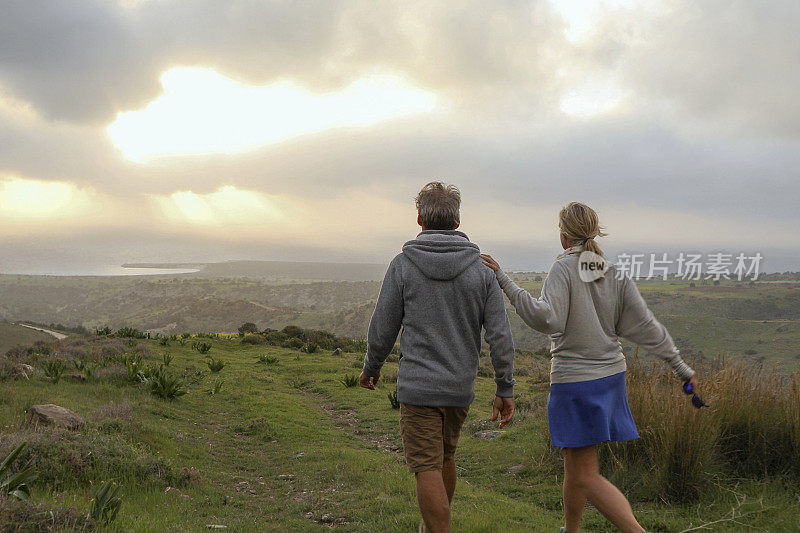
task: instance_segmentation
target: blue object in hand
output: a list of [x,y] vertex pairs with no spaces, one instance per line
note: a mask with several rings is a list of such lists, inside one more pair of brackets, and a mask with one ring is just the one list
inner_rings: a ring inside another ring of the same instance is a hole
[[703,407],[707,407],[708,405],[704,403],[700,397],[696,394],[693,386],[691,382],[687,380],[683,385],[683,392],[688,395],[692,395],[691,401],[693,406],[698,409]]

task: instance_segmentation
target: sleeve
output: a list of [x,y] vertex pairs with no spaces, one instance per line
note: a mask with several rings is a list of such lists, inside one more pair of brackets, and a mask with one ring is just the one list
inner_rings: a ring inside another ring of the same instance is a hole
[[491,360],[495,373],[496,395],[500,397],[513,397],[513,387],[515,382],[513,375],[515,351],[507,313],[505,307],[502,293],[497,281],[492,277],[489,282],[488,295],[484,310],[483,324],[485,332],[484,337],[490,348]]
[[693,376],[694,372],[683,360],[671,337],[664,326],[657,320],[647,306],[634,282],[625,276],[622,280],[622,308],[617,325],[617,333],[621,336],[642,346],[646,351],[659,357],[668,363],[680,379],[687,380]]
[[528,291],[518,287],[504,271],[498,270],[496,274],[500,286],[523,321],[532,328],[544,334],[562,333],[564,331],[569,310],[569,280],[568,275],[561,263],[555,262],[552,267],[543,285],[540,299],[534,298]]
[[364,361],[363,372],[369,376],[377,376],[396,341],[401,327],[404,314],[404,307],[402,291],[402,276],[401,266],[397,257],[389,266],[384,279],[375,309],[371,318],[368,333],[368,346]]

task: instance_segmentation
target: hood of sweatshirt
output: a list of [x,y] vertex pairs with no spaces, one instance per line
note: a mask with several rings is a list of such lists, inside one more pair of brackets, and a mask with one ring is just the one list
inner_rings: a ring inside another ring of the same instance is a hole
[[427,230],[420,233],[416,239],[407,242],[403,247],[402,252],[427,278],[435,280],[450,280],[455,278],[470,266],[479,260],[480,251],[478,246],[471,242],[464,233],[454,230]]

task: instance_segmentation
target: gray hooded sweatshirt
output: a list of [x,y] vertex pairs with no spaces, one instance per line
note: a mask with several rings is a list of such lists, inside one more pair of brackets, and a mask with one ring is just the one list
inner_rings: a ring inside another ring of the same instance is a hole
[[474,386],[481,346],[481,329],[485,328],[485,339],[490,348],[498,396],[513,397],[513,369],[514,347],[502,292],[493,272],[480,262],[478,246],[470,242],[465,234],[458,231],[427,230],[405,244],[402,253],[396,256],[389,265],[369,327],[368,344],[363,370],[369,377],[378,375],[402,328],[401,348],[402,358],[399,364],[397,398],[402,403],[423,406],[468,406],[474,400]]

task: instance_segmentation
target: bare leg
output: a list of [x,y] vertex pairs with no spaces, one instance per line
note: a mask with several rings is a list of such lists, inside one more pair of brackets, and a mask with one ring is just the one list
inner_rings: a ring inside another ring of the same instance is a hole
[[[568,476],[570,491],[578,490],[611,522],[624,533],[645,533],[643,529],[635,518],[631,507],[625,496],[612,484],[599,473],[599,464],[596,446],[564,449],[565,467],[565,485]],[[578,530],[567,527],[568,531],[572,532]],[[565,498],[565,512],[567,509],[567,502]]]
[[566,453],[564,453],[565,459],[563,489],[563,494],[565,521],[565,528],[568,533],[578,533],[580,522],[584,511],[587,499],[583,491],[577,484],[566,466]]
[[443,480],[448,499],[448,501],[452,503],[456,484],[457,475],[454,457],[445,460],[443,464],[442,475]]
[[430,533],[450,533],[449,521],[450,517],[450,507],[447,493],[443,479],[442,471],[437,470],[431,470],[416,473],[417,498],[423,520]]

